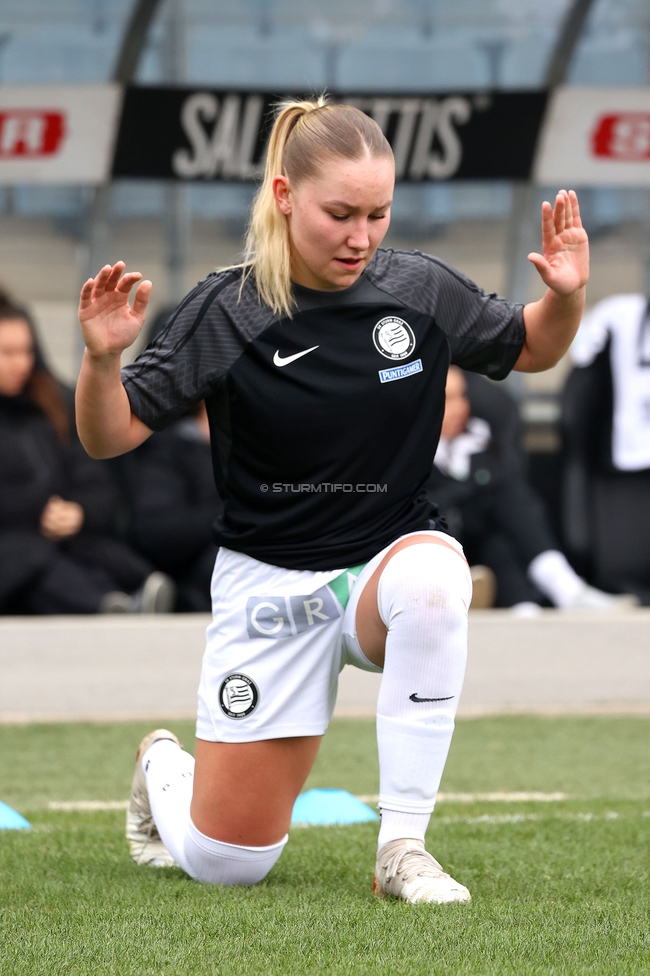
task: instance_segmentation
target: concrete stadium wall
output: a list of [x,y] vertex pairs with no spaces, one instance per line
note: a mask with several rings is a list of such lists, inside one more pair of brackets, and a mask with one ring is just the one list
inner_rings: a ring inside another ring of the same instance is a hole
[[[0,619],[0,722],[193,717],[208,615],[168,616],[9,618]],[[547,611],[536,619],[519,619],[502,610],[471,613],[468,669],[459,715],[469,716],[515,712],[566,713],[650,713],[650,610],[635,610],[615,615],[569,614]],[[341,676],[336,715],[372,715],[381,677],[347,667]]]

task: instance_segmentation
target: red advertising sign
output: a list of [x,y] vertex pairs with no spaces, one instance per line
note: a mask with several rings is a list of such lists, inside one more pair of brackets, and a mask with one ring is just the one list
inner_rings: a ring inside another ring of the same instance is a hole
[[559,87],[552,95],[540,137],[535,166],[535,181],[545,186],[650,186],[650,87],[611,87],[567,85]]
[[43,184],[101,184],[109,175],[122,96],[122,88],[115,84],[90,85],[0,85],[0,185]]
[[61,145],[66,130],[65,115],[61,112],[33,109],[12,109],[0,112],[0,159],[40,158],[54,155]]
[[646,161],[650,159],[650,112],[629,112],[629,111],[603,115],[598,119],[592,137],[592,150],[595,157],[631,162],[638,161]]

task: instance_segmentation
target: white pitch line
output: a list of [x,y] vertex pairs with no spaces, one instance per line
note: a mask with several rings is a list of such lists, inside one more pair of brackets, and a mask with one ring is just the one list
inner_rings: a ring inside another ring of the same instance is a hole
[[[535,813],[517,813],[496,815],[484,814],[473,817],[436,817],[436,824],[515,824],[528,821],[539,821],[547,818]],[[50,801],[47,807],[51,810],[67,812],[88,811],[126,810],[129,802],[125,801]],[[550,801],[568,798],[566,794],[513,793],[509,794],[442,794],[447,799],[461,797],[475,799],[501,800],[528,799]],[[603,814],[598,814],[591,812],[570,812],[551,815],[551,819],[559,819],[586,822],[604,820],[610,821],[623,819],[627,816],[612,811],[608,811]],[[364,802],[376,802],[377,797],[367,796],[357,797]],[[292,824],[292,828],[314,826],[309,824]],[[645,818],[650,817],[650,811],[644,810],[640,815]],[[37,824],[36,830],[49,830],[47,826]],[[459,802],[469,802],[466,798]]]
[[129,800],[119,801],[100,801],[88,800],[86,801],[49,801],[48,805],[48,809],[52,810],[69,812],[82,811],[127,810]]
[[[500,791],[498,792],[474,793],[439,792],[437,796],[437,802],[455,802],[459,803],[488,802],[555,802],[570,799],[569,795],[561,792],[546,793],[540,792],[510,792]],[[379,798],[378,795],[362,795],[357,798],[364,802],[370,804],[377,804]]]
[[[525,813],[495,815],[485,814],[473,817],[436,817],[436,824],[513,824],[530,821],[564,820],[582,822],[603,821],[616,821],[625,819],[630,814],[620,814],[614,811],[608,811],[603,814],[599,814],[591,812],[571,812],[555,813],[548,815],[543,815],[536,813]],[[645,817],[650,816],[650,811],[643,811],[640,816]]]
[[[553,793],[531,792],[501,792],[484,793],[461,793],[443,792],[438,794],[437,798],[438,802],[454,802],[461,803],[484,802],[555,802],[569,799],[569,794],[558,792]],[[85,800],[81,801],[50,801],[47,809],[66,812],[83,811],[95,811],[124,810],[128,808],[128,801],[110,801]],[[377,804],[379,795],[360,795],[357,799],[369,804]]]

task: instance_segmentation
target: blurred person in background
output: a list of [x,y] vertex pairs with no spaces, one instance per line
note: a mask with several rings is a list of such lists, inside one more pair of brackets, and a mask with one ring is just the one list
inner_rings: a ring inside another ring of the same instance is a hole
[[452,365],[449,369],[445,391],[445,410],[440,439],[427,489],[429,499],[438,504],[453,533],[462,543],[470,564],[487,565],[496,575],[496,604],[521,613],[535,613],[545,600],[564,610],[608,610],[630,605],[630,599],[605,593],[590,586],[578,576],[559,548],[542,501],[523,476],[504,464],[498,454],[490,426],[486,420],[472,414],[467,382],[461,369]]
[[[177,585],[176,610],[182,612],[211,612],[210,583],[218,549],[212,540],[212,527],[223,508],[215,483],[209,425],[205,404],[202,400],[196,407],[165,430],[154,434],[134,451],[111,460],[111,465],[122,491],[126,518],[126,539],[159,569],[170,575]],[[147,330],[143,345],[148,346],[165,328],[175,309],[163,308],[153,319]]]
[[196,409],[161,432],[156,433],[132,454],[132,521],[131,536],[136,547],[160,569],[169,574],[176,582],[178,593],[177,610],[191,612],[211,612],[210,583],[218,549],[212,540],[212,525],[223,509],[215,484],[210,443],[210,433],[205,405],[203,400]]
[[171,581],[161,573],[153,573],[150,563],[111,536],[117,493],[102,463],[90,459],[79,443],[74,424],[71,399],[46,366],[30,316],[4,293],[0,293],[0,613],[27,613],[48,614],[138,610],[151,612],[170,609],[173,594]]
[[562,426],[564,445],[564,532],[571,555],[596,584],[615,591],[635,593],[643,604],[650,605],[650,302],[644,294],[618,294],[599,302],[583,320],[569,352],[575,367],[565,386],[562,407]]

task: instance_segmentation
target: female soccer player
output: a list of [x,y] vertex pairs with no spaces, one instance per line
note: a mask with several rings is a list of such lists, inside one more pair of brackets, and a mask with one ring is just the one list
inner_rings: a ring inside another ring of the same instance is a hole
[[80,316],[86,349],[77,392],[79,434],[92,457],[126,453],[205,398],[211,427],[215,474],[226,508],[214,531],[219,550],[212,583],[213,611],[199,688],[196,763],[167,730],[152,732],[139,746],[127,827],[132,856],[139,863],[180,865],[191,877],[218,885],[252,885],[266,876],[283,850],[294,802],[308,774],[334,707],[338,673],[345,663],[383,674],[377,717],[381,817],[374,891],[412,902],[465,902],[471,897],[424,849],[424,838],[450,744],[465,666],[471,581],[460,545],[436,522],[422,492],[436,449],[444,407],[445,378],[450,361],[500,380],[513,368],[533,372],[552,366],[567,349],[580,320],[588,274],[588,245],[575,194],[562,191],[542,211],[543,254],[529,255],[548,288],[543,298],[522,308],[485,292],[434,256],[379,248],[388,227],[394,180],[393,153],[379,127],[359,110],[320,101],[284,104],[272,130],[263,182],[253,206],[245,264],[210,275],[184,299],[159,337],[120,374],[120,353],[134,341],[144,320],[152,283],[140,281],[131,306],[127,296],[141,277],[120,263],[105,267],[81,289]]

